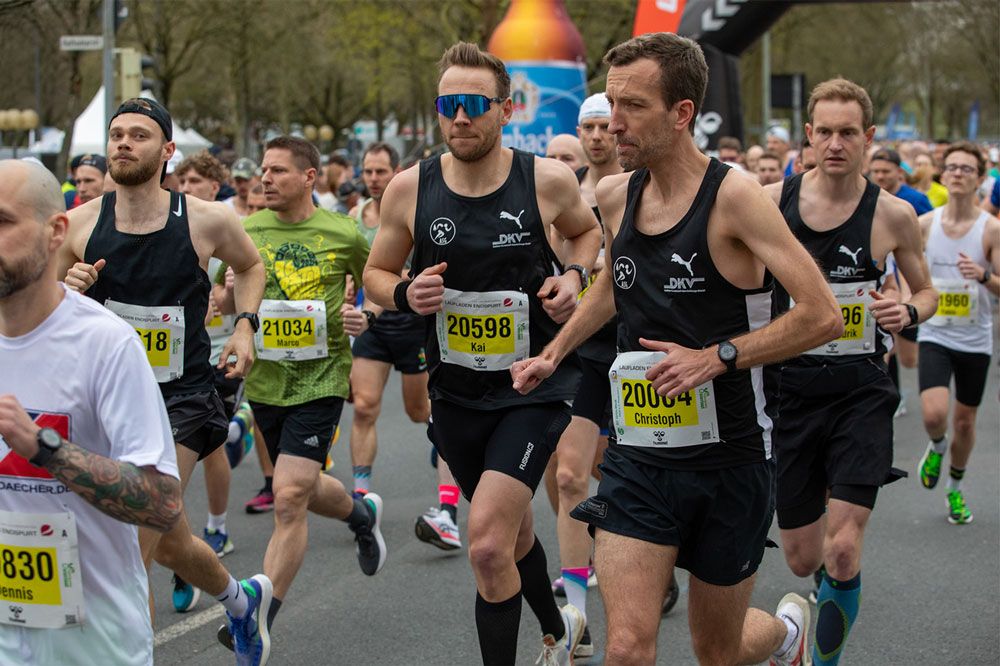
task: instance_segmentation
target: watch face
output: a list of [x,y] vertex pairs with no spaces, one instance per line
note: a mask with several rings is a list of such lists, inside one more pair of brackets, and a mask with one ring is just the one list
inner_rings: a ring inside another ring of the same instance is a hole
[[719,355],[722,360],[726,361],[730,361],[735,359],[737,355],[737,350],[732,344],[724,343],[719,346]]
[[50,448],[58,448],[61,444],[61,438],[55,430],[49,428],[45,428],[40,431],[39,432],[38,436],[41,442],[46,446]]

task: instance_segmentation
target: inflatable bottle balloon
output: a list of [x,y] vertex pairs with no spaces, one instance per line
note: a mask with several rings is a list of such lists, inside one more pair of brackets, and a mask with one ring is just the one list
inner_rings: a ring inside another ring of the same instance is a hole
[[512,120],[503,130],[503,145],[543,155],[552,137],[562,133],[575,133],[579,108],[586,96],[586,70],[584,45],[579,32],[567,14],[563,0],[512,0],[505,16],[494,32],[488,44],[488,51],[505,61],[511,80],[511,96],[515,106]]

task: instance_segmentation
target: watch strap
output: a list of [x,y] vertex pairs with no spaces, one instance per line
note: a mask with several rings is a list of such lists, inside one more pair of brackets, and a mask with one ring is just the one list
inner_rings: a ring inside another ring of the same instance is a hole
[[581,291],[587,287],[588,276],[588,272],[585,267],[579,264],[570,264],[565,267],[564,272],[569,272],[571,269],[576,271],[580,274],[581,286]]
[[254,333],[255,333],[260,329],[259,317],[257,313],[243,312],[237,315],[234,321],[234,325],[242,319],[249,321]]

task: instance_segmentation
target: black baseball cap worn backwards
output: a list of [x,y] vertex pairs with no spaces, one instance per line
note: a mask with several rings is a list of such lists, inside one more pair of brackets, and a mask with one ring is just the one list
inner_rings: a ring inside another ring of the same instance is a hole
[[146,116],[156,122],[163,132],[166,140],[171,142],[172,138],[172,120],[170,115],[166,108],[154,100],[146,98],[133,98],[123,102],[114,113],[111,120],[123,114],[134,113]]

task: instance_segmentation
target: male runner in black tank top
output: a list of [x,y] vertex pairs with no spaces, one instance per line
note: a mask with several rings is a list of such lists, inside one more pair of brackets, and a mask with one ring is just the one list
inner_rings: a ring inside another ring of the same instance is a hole
[[[861,590],[860,565],[864,533],[879,487],[900,477],[892,468],[892,419],[899,397],[887,373],[884,357],[891,345],[891,335],[933,315],[937,302],[922,253],[920,233],[912,207],[861,176],[863,155],[874,135],[871,100],[863,88],[847,80],[835,79],[819,84],[811,94],[806,133],[819,158],[818,168],[765,188],[780,208],[791,230],[816,260],[838,299],[846,331],[840,338],[772,368],[769,379],[776,378],[777,402],[774,443],[778,468],[777,513],[786,560],[795,574],[806,577],[826,565],[817,595],[818,621],[812,657],[815,664],[836,664],[858,610]],[[897,303],[898,292],[882,290],[887,254],[891,252],[914,294],[908,304]],[[777,313],[789,310],[788,295],[776,289]]]
[[[264,272],[258,252],[229,207],[205,201],[160,189],[162,167],[175,151],[170,115],[153,100],[139,99],[124,102],[111,121],[107,151],[116,191],[72,210],[67,240],[60,252],[61,270],[67,285],[96,298],[138,328],[164,397],[174,434],[182,488],[186,486],[196,462],[225,442],[227,418],[213,385],[208,338],[204,326],[210,283],[205,272],[209,258],[215,255],[235,268],[237,310],[256,314],[263,292]],[[269,580],[262,576],[240,583],[230,576],[208,544],[193,536],[183,511],[181,519],[164,535],[140,528],[140,544],[147,570],[153,558],[195,587],[216,596],[233,615],[255,614]],[[237,359],[228,376],[243,377],[253,363],[253,314],[238,320],[235,332],[221,353],[220,368],[233,355]]]
[[[616,322],[612,319],[577,350],[581,368],[581,378],[573,403],[573,417],[560,439],[546,474],[553,477],[557,495],[555,503],[560,557],[560,578],[553,582],[554,591],[586,614],[587,589],[597,584],[591,561],[592,542],[585,523],[570,517],[570,511],[587,497],[590,479],[606,449],[610,414],[610,390],[607,375],[615,356]],[[622,173],[614,146],[614,137],[608,131],[610,108],[604,93],[600,91],[585,99],[578,114],[578,140],[586,158],[585,166],[576,171],[583,200],[601,221],[595,192],[598,182],[605,177]],[[594,652],[592,637],[587,629],[574,657],[590,657]],[[599,253],[590,278],[591,284],[604,265],[603,253]],[[554,247],[562,247],[561,237],[554,231]]]
[[[381,227],[365,270],[365,287],[370,298],[384,307],[428,315],[428,353],[434,441],[471,506],[468,522],[470,558],[477,582],[476,618],[483,660],[488,664],[514,664],[522,594],[542,623],[544,663],[567,663],[583,628],[583,616],[571,605],[559,611],[552,595],[543,548],[533,532],[530,501],[558,439],[570,418],[565,401],[573,397],[578,373],[572,361],[562,365],[552,389],[539,396],[523,397],[511,389],[508,370],[513,360],[537,353],[574,310],[584,268],[554,276],[555,257],[547,241],[550,224],[558,227],[570,246],[567,262],[584,266],[593,265],[601,235],[595,218],[580,197],[573,173],[555,162],[501,147],[501,129],[513,113],[509,79],[503,62],[472,44],[458,43],[443,55],[437,105],[441,130],[452,153],[427,160],[395,177],[382,198]],[[401,280],[399,274],[412,247],[412,281]]]
[[[596,193],[606,228],[605,267],[569,322],[540,356],[512,366],[513,386],[524,393],[535,390],[556,364],[618,311],[618,353],[611,372],[615,440],[606,450],[598,494],[580,504],[571,515],[595,529],[595,562],[608,622],[607,664],[654,663],[661,609],[675,565],[691,571],[688,610],[694,651],[701,663],[758,663],[773,655],[779,664],[799,664],[808,626],[808,604],[796,595],[781,601],[778,618],[748,607],[773,511],[770,421],[764,412],[761,365],[790,356],[840,335],[842,325],[830,289],[816,287],[822,276],[757,183],[698,152],[691,131],[707,85],[707,66],[699,45],[688,39],[660,32],[635,38],[608,52],[607,94],[612,110],[609,130],[616,136],[620,165],[636,173],[604,178]],[[795,310],[770,324],[770,273],[780,278],[799,303]]]

